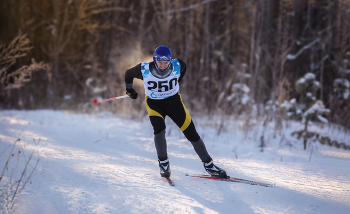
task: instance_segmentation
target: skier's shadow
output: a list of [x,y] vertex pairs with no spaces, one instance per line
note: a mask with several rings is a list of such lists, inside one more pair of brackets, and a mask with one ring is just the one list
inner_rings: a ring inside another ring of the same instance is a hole
[[[183,195],[191,198],[195,201],[204,207],[197,206],[195,205],[191,207],[197,213],[205,213],[216,212],[221,214],[244,213],[256,213],[251,209],[250,205],[240,199],[227,185],[231,185],[226,182],[214,181],[208,180],[210,181],[200,180],[199,178],[185,177],[188,179],[182,179],[181,182],[175,183],[175,188],[180,191]],[[186,185],[179,184],[183,182],[188,184],[190,182],[196,185]],[[190,188],[197,187],[200,186],[204,186],[195,190],[190,190]],[[212,194],[211,195],[210,191],[217,191]]]

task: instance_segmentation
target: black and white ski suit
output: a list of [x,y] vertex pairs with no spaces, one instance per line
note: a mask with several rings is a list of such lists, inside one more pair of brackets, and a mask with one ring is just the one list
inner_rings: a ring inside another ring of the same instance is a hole
[[151,123],[153,127],[154,133],[155,146],[157,151],[158,159],[162,161],[167,159],[167,148],[165,136],[166,125],[165,124],[165,117],[168,115],[181,130],[185,136],[192,144],[197,154],[203,162],[209,162],[211,159],[207,151],[204,143],[197,132],[191,117],[182,101],[179,91],[179,84],[183,78],[186,72],[186,65],[181,59],[173,59],[168,70],[163,73],[159,72],[156,68],[154,62],[149,62],[141,63],[132,68],[128,69],[125,74],[126,88],[133,88],[133,78],[141,79],[143,81],[145,89],[145,103]]

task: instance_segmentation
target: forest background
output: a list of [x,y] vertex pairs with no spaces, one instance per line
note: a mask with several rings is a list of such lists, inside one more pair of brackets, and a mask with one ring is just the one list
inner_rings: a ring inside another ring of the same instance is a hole
[[326,117],[333,124],[337,124],[346,129],[350,129],[349,93],[350,23],[350,0],[191,0],[135,0],[131,1],[115,0],[64,0],[58,1],[36,0],[0,0],[0,109],[55,109],[88,112],[106,110],[136,117],[147,114],[144,106],[142,82],[136,80],[134,85],[141,98],[134,101],[126,99],[111,102],[101,105],[94,105],[91,100],[125,95],[125,85],[124,78],[125,70],[143,61],[151,61],[155,48],[160,45],[167,45],[172,51],[173,57],[184,60],[187,64],[187,73],[181,85],[181,94],[187,106],[191,111],[213,115],[218,113],[224,115],[247,115],[250,122],[253,117],[265,116],[266,121],[272,120],[281,121],[286,115],[280,104],[293,98],[299,101],[304,97],[297,91],[296,82],[307,73],[313,73],[319,84],[313,95],[331,111]]

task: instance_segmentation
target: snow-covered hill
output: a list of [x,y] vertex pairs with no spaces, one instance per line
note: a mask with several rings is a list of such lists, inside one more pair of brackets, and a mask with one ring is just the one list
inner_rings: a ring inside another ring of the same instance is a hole
[[[137,121],[122,119],[115,115],[107,114],[94,115],[76,114],[59,111],[46,110],[32,111],[12,111],[0,111],[0,172],[2,172],[12,146],[18,136],[20,140],[15,148],[9,165],[0,184],[2,189],[11,194],[15,190],[7,189],[5,185],[11,177],[15,186],[21,174],[21,170],[30,156],[30,152],[35,151],[29,165],[28,172],[34,167],[39,157],[39,163],[31,178],[22,192],[16,196],[14,209],[11,213],[29,214],[110,213],[277,213],[330,213],[345,214],[350,213],[350,152],[317,144],[311,155],[311,150],[303,151],[301,142],[297,144],[288,136],[273,138],[267,134],[265,139],[267,146],[262,153],[259,147],[259,134],[250,131],[246,137],[234,124],[226,127],[226,131],[217,136],[215,128],[206,126],[207,121],[194,117],[194,121],[210,153],[217,165],[222,167],[232,176],[245,179],[269,183],[277,183],[275,187],[265,187],[188,177],[184,173],[203,173],[204,169],[190,144],[171,121],[167,121],[167,133],[168,149],[172,172],[172,178],[175,183],[174,188],[160,178],[153,140],[153,130],[147,118]],[[0,198],[0,206],[5,204],[4,198]],[[295,146],[285,146],[287,141]],[[7,213],[3,207],[0,212]],[[19,166],[16,173],[17,159]]]

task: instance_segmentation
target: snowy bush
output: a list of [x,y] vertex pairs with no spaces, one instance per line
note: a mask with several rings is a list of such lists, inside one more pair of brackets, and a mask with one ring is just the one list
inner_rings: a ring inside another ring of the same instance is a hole
[[292,119],[299,120],[302,118],[302,111],[298,106],[295,98],[293,98],[289,101],[285,100],[281,105],[281,108],[284,108],[286,111],[287,116]]
[[225,90],[223,90],[220,94],[217,99],[217,104],[221,110],[222,110],[228,114],[233,114],[238,116],[249,115],[254,112],[255,106],[254,108],[255,101],[251,98],[250,94],[251,90],[250,89],[246,84],[238,82],[234,83],[235,79],[229,79],[226,84],[225,86]]
[[274,113],[277,112],[279,104],[279,102],[277,101],[270,100],[268,101],[267,102],[265,106],[265,110],[266,112],[270,112]]
[[233,107],[237,105],[246,105],[250,102],[252,101],[249,95],[250,89],[246,84],[240,83],[236,83],[232,85],[231,90],[231,96],[230,94],[227,98],[227,101],[229,101]]

